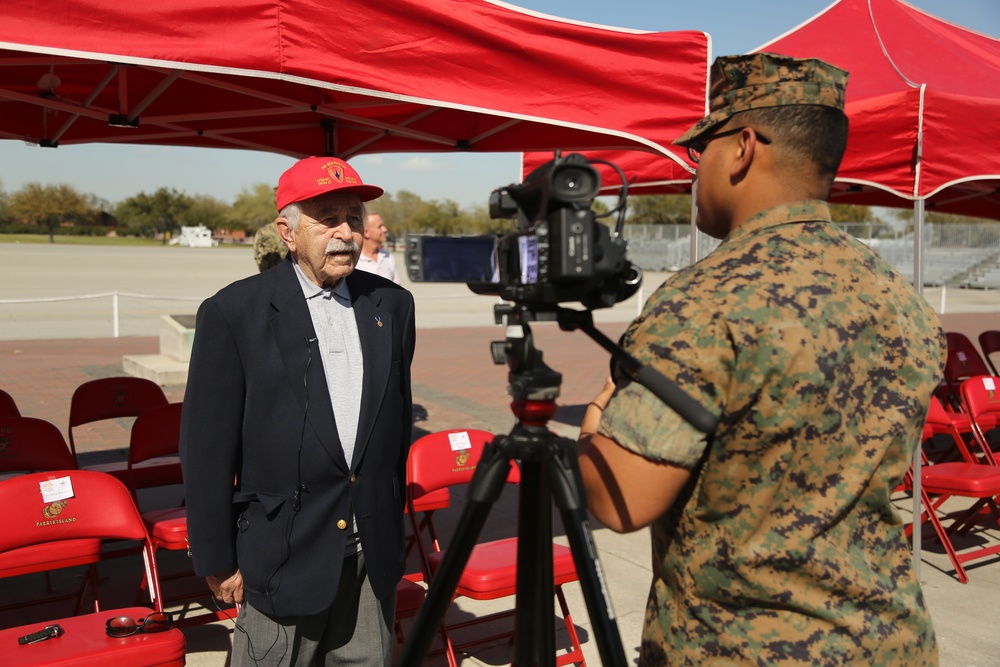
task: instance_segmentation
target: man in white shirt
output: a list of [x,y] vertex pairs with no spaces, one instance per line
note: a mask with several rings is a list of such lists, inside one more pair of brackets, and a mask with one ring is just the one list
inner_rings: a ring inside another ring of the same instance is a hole
[[400,283],[396,270],[394,259],[390,253],[382,247],[387,239],[387,229],[380,215],[376,213],[369,213],[364,226],[364,236],[362,252],[356,268],[367,272],[376,274],[392,280],[396,284]]

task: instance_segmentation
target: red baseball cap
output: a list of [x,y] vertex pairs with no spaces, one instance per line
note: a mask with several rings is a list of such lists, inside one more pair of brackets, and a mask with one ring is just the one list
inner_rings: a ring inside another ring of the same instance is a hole
[[341,159],[333,157],[319,157],[313,156],[298,161],[280,176],[276,193],[276,204],[279,211],[289,204],[312,198],[330,192],[339,192],[357,194],[363,203],[380,197],[384,192],[382,188],[372,185],[365,185],[355,169]]

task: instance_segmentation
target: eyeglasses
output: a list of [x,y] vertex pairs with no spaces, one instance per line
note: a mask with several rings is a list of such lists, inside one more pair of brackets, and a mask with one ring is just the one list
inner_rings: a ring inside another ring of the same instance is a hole
[[127,616],[119,616],[109,619],[106,624],[106,634],[110,637],[117,638],[126,637],[141,633],[153,633],[164,632],[172,628],[172,620],[169,614],[162,612],[155,612],[137,621]]
[[758,141],[766,145],[771,143],[771,140],[767,138],[758,131],[753,128],[742,126],[726,131],[717,133],[706,138],[697,141],[687,146],[688,157],[693,163],[698,164],[702,154],[705,150],[708,143],[715,139],[733,135],[738,133],[745,129],[753,129],[756,135]]

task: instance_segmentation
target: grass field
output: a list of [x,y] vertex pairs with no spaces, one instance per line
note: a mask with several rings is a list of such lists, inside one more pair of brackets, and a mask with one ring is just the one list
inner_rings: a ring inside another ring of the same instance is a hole
[[[116,237],[73,235],[58,235],[54,236],[54,244],[71,245],[133,246],[153,247],[166,245],[162,240],[131,237]],[[0,243],[19,244],[50,244],[50,237],[46,234],[0,234]],[[219,248],[233,248],[246,247],[246,245],[232,244],[219,244]]]

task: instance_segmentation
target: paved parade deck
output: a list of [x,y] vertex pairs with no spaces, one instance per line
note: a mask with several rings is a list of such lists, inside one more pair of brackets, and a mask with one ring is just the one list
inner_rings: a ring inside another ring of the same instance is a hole
[[[415,285],[419,322],[413,373],[416,435],[449,428],[481,428],[498,433],[508,432],[514,423],[505,393],[508,368],[492,364],[489,342],[503,338],[504,328],[492,326],[491,298],[472,295],[461,285]],[[5,313],[0,323],[0,387],[12,394],[24,415],[50,420],[66,432],[69,400],[75,387],[87,380],[121,374],[124,355],[157,354],[156,319],[164,310],[148,314],[148,333],[114,338],[80,334],[98,326],[61,316],[56,306],[49,306],[35,336],[27,336],[27,319]],[[958,583],[946,556],[933,542],[926,542],[920,572],[941,648],[941,664],[947,667],[987,667],[998,664],[1000,637],[996,631],[996,600],[1000,598],[1000,563],[990,559],[969,566],[970,583]],[[536,323],[532,327],[547,364],[564,375],[559,413],[551,425],[557,433],[573,436],[584,406],[599,389],[608,367],[608,355],[581,332],[561,332],[554,323]],[[622,536],[596,525],[595,536],[629,663],[634,664],[650,577],[648,532]],[[25,277],[16,266],[3,263],[6,246],[0,245],[0,299],[13,299],[27,291],[34,295],[81,294],[109,289],[108,285],[67,279],[58,265],[53,272],[64,280],[47,293],[36,275]],[[188,666],[227,665],[232,623],[220,622],[188,629]],[[129,419],[82,430],[80,450],[83,463],[124,459]],[[974,337],[985,328],[1000,328],[1000,307],[969,306],[978,312],[961,312],[951,291],[949,305],[956,309],[943,317],[945,327]],[[600,664],[579,586],[572,583],[566,590],[590,665]],[[491,516],[488,535],[514,534],[517,510],[516,497],[505,495]],[[603,331],[615,340],[637,307],[634,299],[597,316]],[[133,284],[129,291],[198,295],[182,275],[169,285]],[[503,645],[478,651],[465,664],[506,665],[508,647]],[[241,251],[209,250],[247,275],[249,258],[226,254]],[[207,277],[198,271],[196,279],[214,286],[203,297],[240,275],[230,268],[230,275]],[[3,625],[33,621],[32,610],[0,614]],[[484,604],[462,601],[448,618],[480,613]],[[71,253],[73,274],[87,276],[86,253]],[[177,502],[169,491],[140,498],[140,502]],[[165,556],[166,570],[183,568],[180,551]],[[113,582],[118,574],[113,561],[102,565],[102,578]],[[463,503],[458,493],[444,525],[452,524]],[[183,385],[165,386],[169,400],[182,400]],[[900,494],[897,506],[908,521],[912,501]],[[663,277],[646,277],[650,290]],[[0,580],[0,600],[11,592]],[[176,606],[170,609],[182,615],[187,608]],[[147,272],[157,273],[147,260]],[[445,664],[439,656],[431,664]]]

